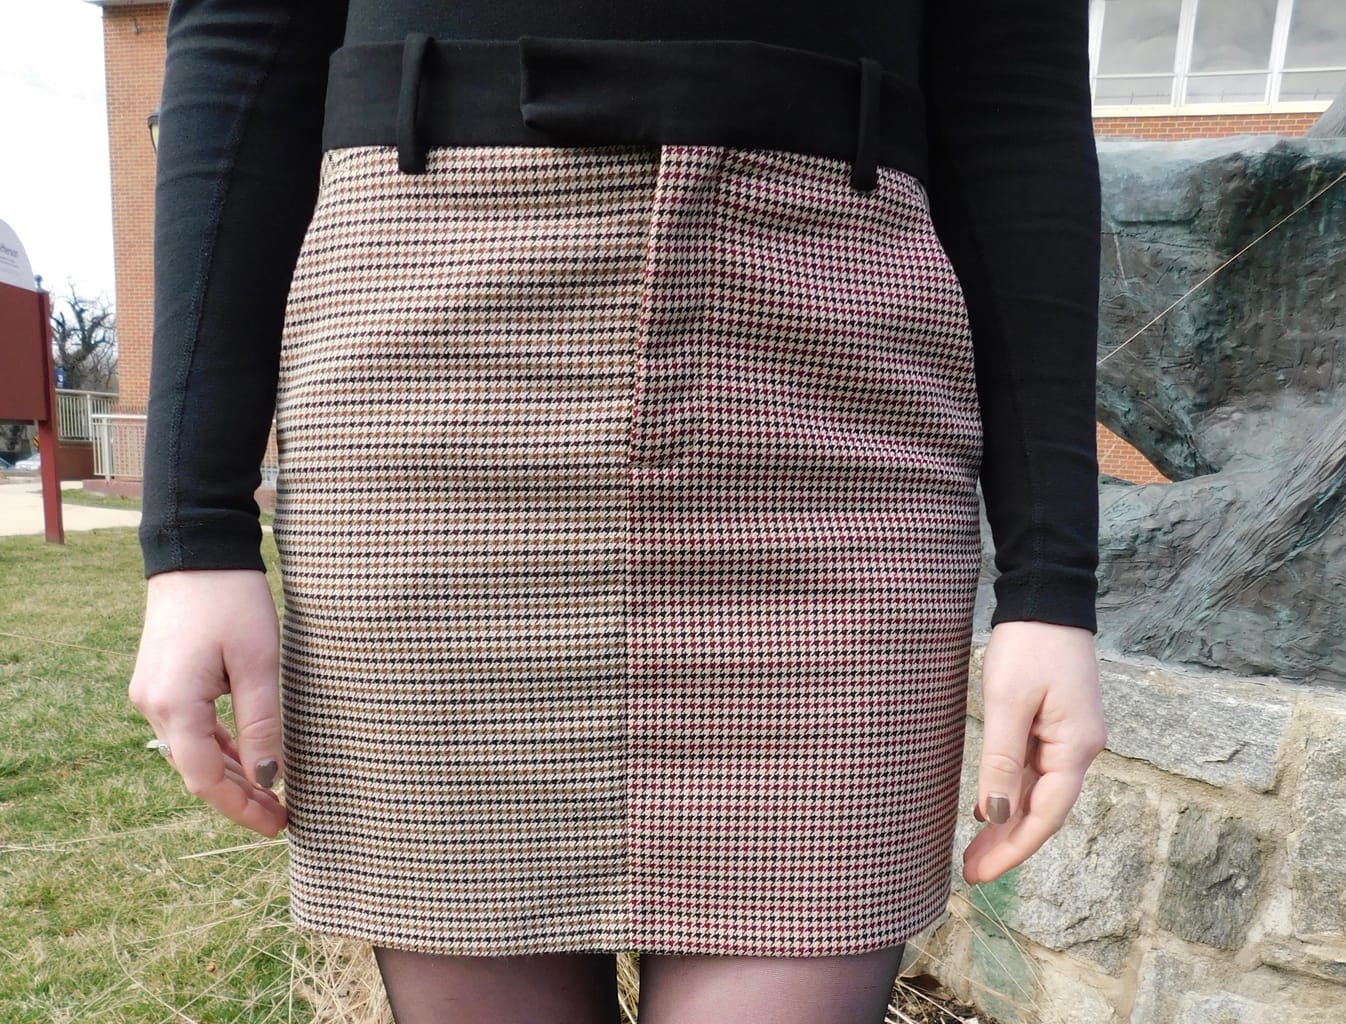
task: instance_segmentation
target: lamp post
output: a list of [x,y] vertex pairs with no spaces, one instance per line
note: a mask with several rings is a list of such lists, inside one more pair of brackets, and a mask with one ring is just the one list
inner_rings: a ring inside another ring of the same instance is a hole
[[152,146],[156,153],[158,144],[160,112],[157,108],[149,114],[147,120],[147,126],[149,130]]

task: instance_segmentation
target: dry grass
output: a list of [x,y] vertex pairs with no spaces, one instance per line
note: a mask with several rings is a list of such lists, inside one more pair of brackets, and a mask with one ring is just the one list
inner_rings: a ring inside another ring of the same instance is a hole
[[367,943],[334,937],[308,936],[310,954],[296,978],[296,992],[312,1007],[314,1024],[392,1024],[392,1017],[371,949]]

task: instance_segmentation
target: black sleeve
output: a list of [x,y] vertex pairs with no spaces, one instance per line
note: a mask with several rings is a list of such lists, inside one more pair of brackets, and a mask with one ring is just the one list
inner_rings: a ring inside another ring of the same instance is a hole
[[928,0],[924,11],[922,71],[931,146],[930,194],[932,218],[965,292],[971,321],[985,442],[981,481],[999,569],[992,622],[1034,620],[1097,629],[1098,500],[1095,403],[1100,241],[1100,185],[1089,92],[1088,0]]
[[177,569],[263,568],[255,493],[275,403],[280,335],[291,276],[317,195],[328,57],[344,35],[345,0],[174,0],[169,13],[155,197],[153,342],[144,470],[144,500],[140,536],[146,576]]

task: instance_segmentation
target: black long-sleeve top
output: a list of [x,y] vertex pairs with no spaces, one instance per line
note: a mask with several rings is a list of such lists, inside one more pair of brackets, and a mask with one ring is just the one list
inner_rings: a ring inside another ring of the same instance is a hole
[[155,315],[141,538],[146,575],[181,569],[262,568],[255,488],[274,410],[281,331],[290,279],[317,193],[328,59],[343,44],[397,40],[414,30],[442,39],[513,39],[523,35],[613,39],[750,39],[850,58],[870,57],[916,86],[926,109],[931,217],[964,290],[971,322],[984,442],[981,481],[999,572],[993,621],[1036,620],[1095,629],[1098,512],[1095,407],[1100,201],[1088,79],[1088,0],[833,0],[825,5],[796,0],[650,0],[226,0],[174,0],[169,19],[155,206]]

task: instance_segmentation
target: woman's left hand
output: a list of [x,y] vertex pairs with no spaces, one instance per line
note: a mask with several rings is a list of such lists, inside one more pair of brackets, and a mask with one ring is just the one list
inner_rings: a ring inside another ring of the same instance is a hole
[[1061,827],[1080,792],[1087,767],[1107,743],[1093,634],[1084,628],[1033,621],[1012,621],[996,624],[985,649],[982,676],[984,732],[978,779],[977,820],[989,822],[964,850],[963,877],[970,884],[989,882],[1024,861]]

